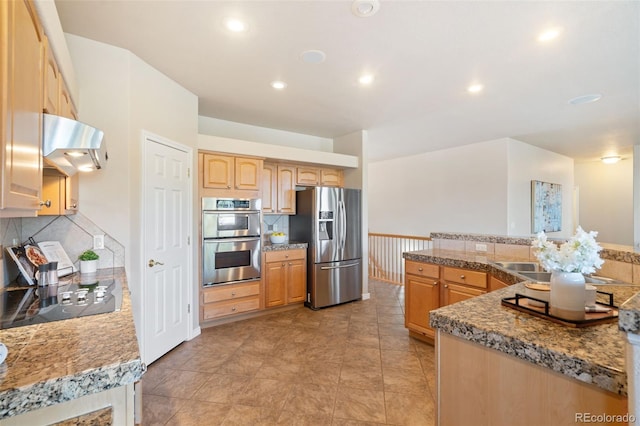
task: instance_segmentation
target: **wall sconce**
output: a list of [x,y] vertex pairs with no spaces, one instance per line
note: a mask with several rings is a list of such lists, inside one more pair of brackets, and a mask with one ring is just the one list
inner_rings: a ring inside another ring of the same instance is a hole
[[613,155],[615,156],[606,156],[601,158],[601,161],[605,164],[614,164],[620,161],[621,159],[621,157],[617,155]]

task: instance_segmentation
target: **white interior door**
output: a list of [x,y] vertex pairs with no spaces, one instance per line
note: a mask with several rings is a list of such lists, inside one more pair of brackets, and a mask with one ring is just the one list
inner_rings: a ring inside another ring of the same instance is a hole
[[145,136],[144,180],[143,235],[143,251],[144,271],[142,295],[143,349],[143,361],[148,365],[188,338],[190,292],[189,287],[191,272],[190,236],[191,222],[191,179],[190,174],[191,152],[159,141],[155,137]]

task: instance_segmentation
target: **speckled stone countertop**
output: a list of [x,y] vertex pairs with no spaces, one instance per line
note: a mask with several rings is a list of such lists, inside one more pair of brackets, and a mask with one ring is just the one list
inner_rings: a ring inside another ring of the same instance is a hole
[[296,249],[308,249],[308,243],[296,242],[291,242],[279,244],[274,244],[267,242],[262,245],[262,252],[273,251],[287,250]]
[[[470,253],[436,250],[403,253],[405,259],[488,272],[494,274],[501,273],[510,275],[516,283],[512,286],[432,311],[430,315],[431,326],[449,334],[489,347],[587,383],[593,384],[603,389],[625,396],[627,395],[627,380],[625,370],[625,339],[616,322],[577,329],[548,321],[501,305],[502,298],[513,296],[516,292],[524,293],[524,283],[518,278],[490,262],[510,259],[477,256]],[[635,299],[640,287],[627,285],[603,285],[598,288],[614,294],[614,304],[619,306],[631,298]]]
[[8,358],[0,367],[0,419],[13,416],[87,395],[130,384],[140,379],[146,369],[141,360],[136,337],[124,267],[98,271],[98,279],[119,279],[123,288],[123,299],[120,311],[28,326],[0,330],[0,341],[6,345],[9,351]]

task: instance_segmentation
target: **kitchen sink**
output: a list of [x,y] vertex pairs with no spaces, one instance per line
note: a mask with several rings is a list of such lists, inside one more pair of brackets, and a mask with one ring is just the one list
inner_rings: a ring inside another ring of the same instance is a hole
[[528,280],[540,282],[550,282],[551,273],[542,271],[537,272],[519,271],[518,274],[527,278]]
[[494,264],[508,270],[518,272],[537,272],[542,270],[538,263],[534,262],[494,262]]

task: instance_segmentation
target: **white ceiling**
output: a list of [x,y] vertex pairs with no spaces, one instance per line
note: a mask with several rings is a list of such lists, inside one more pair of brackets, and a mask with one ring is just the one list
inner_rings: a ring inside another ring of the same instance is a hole
[[[629,157],[633,144],[640,144],[640,1],[382,1],[378,14],[362,19],[351,14],[351,1],[172,1],[56,0],[63,31],[128,49],[199,97],[199,115],[329,138],[366,128],[370,136],[369,159],[373,161],[506,137],[510,137],[584,161],[593,161],[613,150]],[[222,25],[226,17],[241,17],[250,29],[241,35],[227,32]],[[326,62],[308,65],[300,59],[301,52],[313,48],[326,52]],[[537,41],[538,33],[550,26],[562,27],[561,37],[545,45]],[[567,100],[590,92],[604,95],[599,102],[573,106]],[[369,87],[361,87],[356,80],[363,71],[373,72],[377,80]],[[486,89],[476,96],[466,92],[467,85],[480,81]],[[285,80],[289,86],[282,92],[269,87],[272,80]]]

